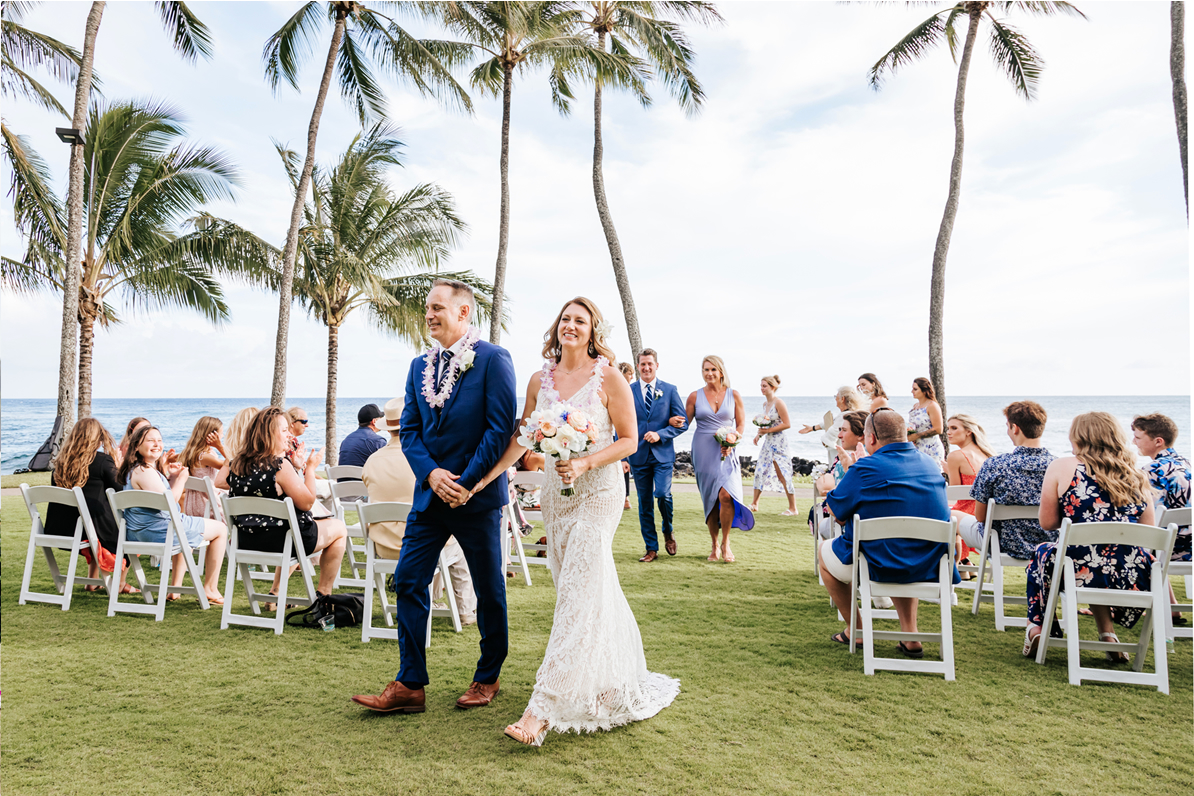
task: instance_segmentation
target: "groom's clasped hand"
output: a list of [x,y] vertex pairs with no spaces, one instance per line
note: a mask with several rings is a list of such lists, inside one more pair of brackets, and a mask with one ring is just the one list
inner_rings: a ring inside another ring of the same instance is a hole
[[437,468],[431,472],[428,478],[428,482],[433,492],[451,508],[457,508],[464,505],[475,492],[482,488],[482,484],[478,484],[476,488],[471,492],[456,482],[461,477],[443,468]]

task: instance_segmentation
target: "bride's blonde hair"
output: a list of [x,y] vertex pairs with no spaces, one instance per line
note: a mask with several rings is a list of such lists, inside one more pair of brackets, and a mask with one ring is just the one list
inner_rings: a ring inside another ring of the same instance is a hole
[[587,350],[588,355],[593,358],[603,356],[611,363],[618,361],[607,340],[598,334],[598,328],[604,321],[604,317],[598,307],[588,298],[577,296],[564,304],[550,327],[544,335],[543,357],[558,362],[562,352],[558,328],[564,312],[571,306],[576,305],[586,310],[590,316],[590,337]]

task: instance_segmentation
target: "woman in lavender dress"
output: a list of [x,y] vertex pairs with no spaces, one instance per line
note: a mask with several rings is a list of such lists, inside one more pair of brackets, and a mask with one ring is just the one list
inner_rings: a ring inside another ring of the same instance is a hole
[[[721,428],[732,428],[740,439],[744,432],[745,412],[740,394],[730,388],[723,360],[719,357],[711,355],[703,359],[702,370],[705,386],[687,397],[686,408],[688,422],[696,421],[695,435],[692,444],[692,459],[712,547],[708,561],[735,561],[728,539],[731,526],[750,531],[754,524],[753,514],[742,502],[742,477],[737,455],[733,448],[724,449],[714,435]],[[679,426],[682,418],[672,418],[672,424]],[[718,543],[719,531],[721,535],[720,547]]]

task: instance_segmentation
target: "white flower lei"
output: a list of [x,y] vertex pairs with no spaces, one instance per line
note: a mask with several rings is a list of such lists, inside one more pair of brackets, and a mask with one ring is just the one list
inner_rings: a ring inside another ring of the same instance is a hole
[[432,408],[441,408],[449,397],[456,381],[461,371],[461,360],[464,354],[470,351],[479,339],[479,334],[475,327],[470,326],[462,339],[463,344],[459,353],[452,358],[449,364],[449,371],[439,392],[435,392],[435,364],[442,352],[441,347],[437,346],[426,350],[422,392],[425,399]]
[[[553,360],[546,360],[542,368],[541,385],[549,404],[562,403],[561,398],[554,382],[554,372],[559,363]],[[606,357],[599,355],[596,360],[593,372],[585,386],[576,392],[577,395],[595,381],[600,384],[603,379],[603,369],[610,364]]]

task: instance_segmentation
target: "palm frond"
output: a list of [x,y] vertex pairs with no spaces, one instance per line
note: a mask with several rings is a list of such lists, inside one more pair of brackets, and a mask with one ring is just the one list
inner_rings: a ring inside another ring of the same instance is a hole
[[869,81],[872,88],[879,91],[885,73],[893,73],[899,68],[923,57],[945,37],[945,25],[941,17],[942,11],[928,18],[905,36],[872,67],[869,74]]
[[304,60],[311,55],[315,39],[323,24],[323,17],[319,3],[314,0],[310,0],[285,22],[281,28],[269,37],[263,49],[263,57],[266,81],[276,94],[279,82],[283,80],[295,89],[299,90],[298,73]]
[[155,4],[161,17],[164,29],[172,38],[172,46],[184,59],[193,63],[200,55],[207,59],[212,58],[212,40],[210,31],[189,8],[186,3],[175,0],[157,0]]
[[0,289],[23,295],[29,295],[45,292],[61,291],[61,274],[46,267],[44,263],[33,263],[18,261],[5,256],[0,263]]
[[1074,16],[1086,19],[1086,15],[1070,2],[1024,2],[995,2],[990,5],[1004,13],[1016,10],[1039,16],[1061,15]]
[[1044,62],[1028,41],[1020,32],[991,16],[989,20],[991,24],[990,47],[991,55],[1001,70],[1012,82],[1016,92],[1027,100],[1034,100]]
[[13,200],[14,225],[34,254],[39,251],[48,253],[49,258],[60,257],[65,248],[66,215],[63,204],[54,194],[51,186],[52,176],[49,166],[34,149],[26,137],[14,134],[5,124],[0,123],[0,134],[4,155],[11,169],[11,178],[8,194]]
[[135,313],[177,307],[194,310],[218,326],[229,319],[229,311],[220,282],[210,270],[189,261],[169,262],[149,260],[124,265],[123,279],[112,281],[110,290],[121,287],[126,302]]
[[355,110],[362,125],[371,117],[385,118],[387,112],[384,93],[371,72],[369,60],[356,43],[353,30],[346,30],[337,54],[337,62],[335,74],[343,97]]
[[368,48],[374,62],[395,78],[412,86],[425,96],[434,96],[454,107],[472,113],[472,99],[454,77],[451,69],[465,65],[472,56],[472,48],[463,43],[437,40],[421,40],[410,34],[395,21],[367,8],[363,8],[357,19],[358,32],[362,45]]

